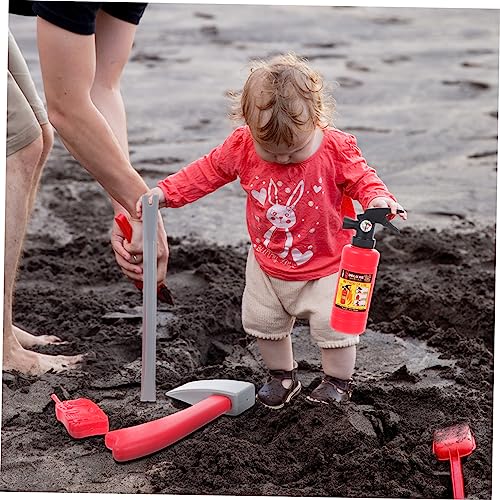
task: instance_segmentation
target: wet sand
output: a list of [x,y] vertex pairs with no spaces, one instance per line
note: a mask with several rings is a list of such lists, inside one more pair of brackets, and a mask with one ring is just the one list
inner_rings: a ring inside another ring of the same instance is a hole
[[[498,64],[498,14],[486,11],[368,8],[326,8],[186,5],[151,5],[145,13],[124,79],[132,163],[151,186],[220,142],[230,130],[225,93],[242,85],[247,60],[291,49],[307,58],[331,81],[336,80],[337,126],[356,135],[365,156],[410,213],[399,238],[381,230],[377,234],[381,261],[368,329],[359,346],[353,402],[345,407],[309,407],[304,398],[320,381],[319,352],[308,336],[308,324],[298,321],[292,337],[304,388],[301,397],[282,412],[255,406],[237,418],[222,417],[168,449],[129,463],[115,463],[101,436],[74,441],[55,418],[51,392],[63,399],[90,398],[109,415],[111,430],[166,416],[186,406],[165,397],[165,392],[193,379],[234,378],[261,384],[266,374],[254,342],[242,331],[240,311],[247,240],[244,224],[244,196],[236,182],[186,208],[163,211],[171,246],[168,282],[176,298],[175,307],[159,305],[157,337],[157,403],[140,403],[142,297],[115,266],[109,243],[111,208],[101,189],[57,142],[45,171],[28,235],[15,296],[15,322],[31,332],[59,334],[69,344],[44,348],[45,353],[91,353],[81,370],[61,375],[47,374],[38,379],[12,374],[3,374],[1,490],[11,491],[419,498],[451,498],[448,463],[438,462],[431,452],[433,430],[458,422],[470,423],[478,448],[463,464],[467,498],[491,499],[492,465],[493,363]],[[11,27],[41,85],[33,38],[34,20],[11,17]]]

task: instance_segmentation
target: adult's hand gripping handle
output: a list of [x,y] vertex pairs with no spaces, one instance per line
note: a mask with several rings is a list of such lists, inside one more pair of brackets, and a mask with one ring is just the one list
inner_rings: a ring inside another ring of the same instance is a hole
[[[116,224],[117,223],[124,235],[125,239],[130,243],[132,239],[132,227],[128,219],[125,214],[121,213],[115,217]],[[170,305],[174,305],[173,297],[172,294],[168,288],[164,283],[158,284],[157,295],[159,300]],[[143,282],[135,280],[134,284],[138,289],[142,291],[143,287]]]

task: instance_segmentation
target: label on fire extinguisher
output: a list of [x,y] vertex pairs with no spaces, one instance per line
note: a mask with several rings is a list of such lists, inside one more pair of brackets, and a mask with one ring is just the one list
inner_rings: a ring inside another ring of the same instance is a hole
[[373,279],[373,274],[361,274],[342,269],[340,272],[339,281],[335,303],[336,306],[342,309],[355,312],[362,312],[367,310],[368,305],[368,301]]

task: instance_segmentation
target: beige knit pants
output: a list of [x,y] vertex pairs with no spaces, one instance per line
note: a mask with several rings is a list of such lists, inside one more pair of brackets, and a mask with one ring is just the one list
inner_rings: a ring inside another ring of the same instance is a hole
[[278,340],[290,335],[296,318],[309,320],[311,335],[315,340],[320,348],[339,348],[348,347],[359,343],[359,335],[343,334],[332,329],[330,325],[330,318],[337,279],[337,274],[310,281],[287,281],[271,277],[263,272],[256,260],[251,247],[248,255],[246,269],[246,284],[242,300],[242,319],[243,327],[247,334],[263,339]]

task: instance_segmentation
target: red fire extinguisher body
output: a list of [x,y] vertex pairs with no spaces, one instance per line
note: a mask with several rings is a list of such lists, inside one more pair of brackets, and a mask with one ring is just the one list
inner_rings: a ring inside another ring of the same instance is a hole
[[373,248],[363,248],[349,244],[343,248],[331,316],[331,327],[337,331],[348,334],[360,334],[365,331],[380,255],[378,251]]

